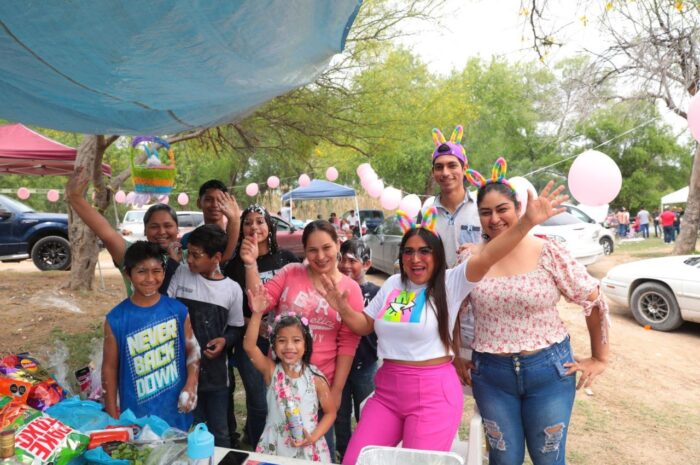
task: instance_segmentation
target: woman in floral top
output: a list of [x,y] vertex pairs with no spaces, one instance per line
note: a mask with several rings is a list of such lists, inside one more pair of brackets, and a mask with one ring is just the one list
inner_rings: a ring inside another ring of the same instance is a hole
[[[243,346],[253,365],[262,373],[267,389],[268,412],[265,427],[256,448],[256,452],[321,462],[330,463],[330,453],[324,435],[329,430],[336,418],[336,409],[327,381],[310,362],[313,341],[308,318],[294,312],[277,315],[271,328],[270,341],[274,361],[266,356],[256,345],[263,313],[270,303],[262,284],[254,292],[248,291],[249,304],[253,312],[245,336]],[[324,414],[320,423],[318,417],[319,401]]]
[[[546,240],[530,235],[522,240],[506,257],[496,262],[468,297],[475,319],[471,379],[474,396],[482,416],[490,446],[489,461],[491,465],[523,464],[526,443],[533,464],[565,464],[565,445],[576,389],[589,386],[606,367],[609,352],[608,329],[608,307],[599,290],[599,285],[557,240]],[[518,224],[520,204],[514,190],[505,178],[505,160],[499,159],[490,180],[486,180],[477,172],[469,170],[466,177],[478,188],[477,203],[485,244]],[[566,300],[583,306],[590,335],[592,356],[584,358],[573,358],[568,333],[555,307],[563,294]],[[576,384],[576,372],[581,376]]]

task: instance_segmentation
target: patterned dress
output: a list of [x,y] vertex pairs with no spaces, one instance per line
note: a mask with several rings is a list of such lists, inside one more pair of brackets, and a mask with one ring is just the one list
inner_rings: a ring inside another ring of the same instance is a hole
[[256,452],[319,462],[330,463],[330,455],[327,443],[323,436],[313,445],[298,448],[293,446],[293,441],[285,415],[285,406],[291,401],[300,406],[303,426],[309,433],[313,432],[318,424],[318,409],[319,403],[312,371],[320,373],[316,366],[305,367],[298,378],[294,379],[287,376],[280,364],[277,364],[273,372],[267,395],[268,412],[264,431],[256,448]]

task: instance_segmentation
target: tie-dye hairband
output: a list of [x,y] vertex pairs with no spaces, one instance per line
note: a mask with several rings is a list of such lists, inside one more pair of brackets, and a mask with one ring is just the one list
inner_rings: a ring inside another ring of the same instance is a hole
[[437,127],[432,130],[432,135],[435,145],[435,149],[432,155],[433,163],[439,156],[452,155],[458,158],[464,167],[468,167],[468,160],[466,156],[464,148],[461,144],[461,142],[463,135],[463,127],[459,124],[453,131],[449,141],[447,141],[442,133]]
[[512,184],[506,179],[507,167],[507,162],[503,157],[499,157],[494,164],[492,170],[490,179],[486,179],[481,173],[473,169],[467,169],[465,172],[465,176],[468,182],[479,189],[483,188],[488,184],[495,184],[497,183],[505,185],[515,193],[517,191]]
[[405,212],[399,209],[396,214],[398,223],[404,233],[404,234],[412,229],[421,228],[425,229],[438,236],[437,230],[437,207],[433,206],[426,210],[419,225]]

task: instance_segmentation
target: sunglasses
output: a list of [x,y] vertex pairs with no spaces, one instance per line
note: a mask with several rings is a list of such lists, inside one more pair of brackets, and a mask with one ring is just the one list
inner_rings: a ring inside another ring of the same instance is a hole
[[421,247],[417,249],[409,248],[405,248],[401,249],[401,253],[405,258],[410,258],[416,255],[420,258],[426,258],[432,255],[433,249],[430,247],[424,246],[426,247]]

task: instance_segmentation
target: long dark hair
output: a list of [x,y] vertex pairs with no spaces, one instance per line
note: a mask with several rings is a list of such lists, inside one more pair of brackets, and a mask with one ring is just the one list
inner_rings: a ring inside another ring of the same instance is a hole
[[320,231],[327,233],[331,237],[333,241],[337,243],[338,239],[336,228],[329,222],[325,220],[315,220],[305,226],[302,236],[302,242],[305,249],[310,236],[313,232]]
[[452,344],[452,337],[449,330],[449,316],[445,284],[446,262],[444,247],[441,239],[433,233],[423,228],[413,228],[404,234],[400,246],[399,262],[401,273],[402,284],[407,285],[409,281],[408,277],[404,269],[403,256],[402,252],[407,241],[414,236],[419,236],[432,250],[432,254],[434,262],[434,271],[427,284],[426,289],[426,300],[433,299],[435,316],[438,322],[438,330],[441,341],[448,353]]
[[288,327],[294,326],[299,328],[303,336],[305,347],[304,353],[302,356],[302,364],[305,368],[309,368],[313,374],[322,378],[328,382],[323,374],[318,373],[311,368],[311,358],[313,350],[313,337],[309,325],[304,323],[301,319],[306,317],[303,317],[298,315],[282,314],[276,317],[272,326],[269,338],[271,352],[275,355],[275,360],[277,364],[281,363],[281,359],[274,351],[275,341],[277,337],[279,330]]
[[240,232],[238,240],[238,246],[240,246],[244,237],[243,230],[245,220],[248,215],[252,213],[257,213],[263,216],[268,228],[268,239],[269,253],[272,254],[276,253],[278,249],[278,244],[276,238],[276,225],[273,221],[268,211],[263,206],[256,204],[252,204],[245,209],[241,214],[241,221]]
[[[477,208],[480,206],[486,194],[493,191],[500,193],[511,201],[514,205],[516,213],[520,210],[520,203],[517,198],[516,193],[507,185],[500,183],[488,183],[477,191]],[[487,241],[491,238],[486,233],[482,233],[482,239]]]

